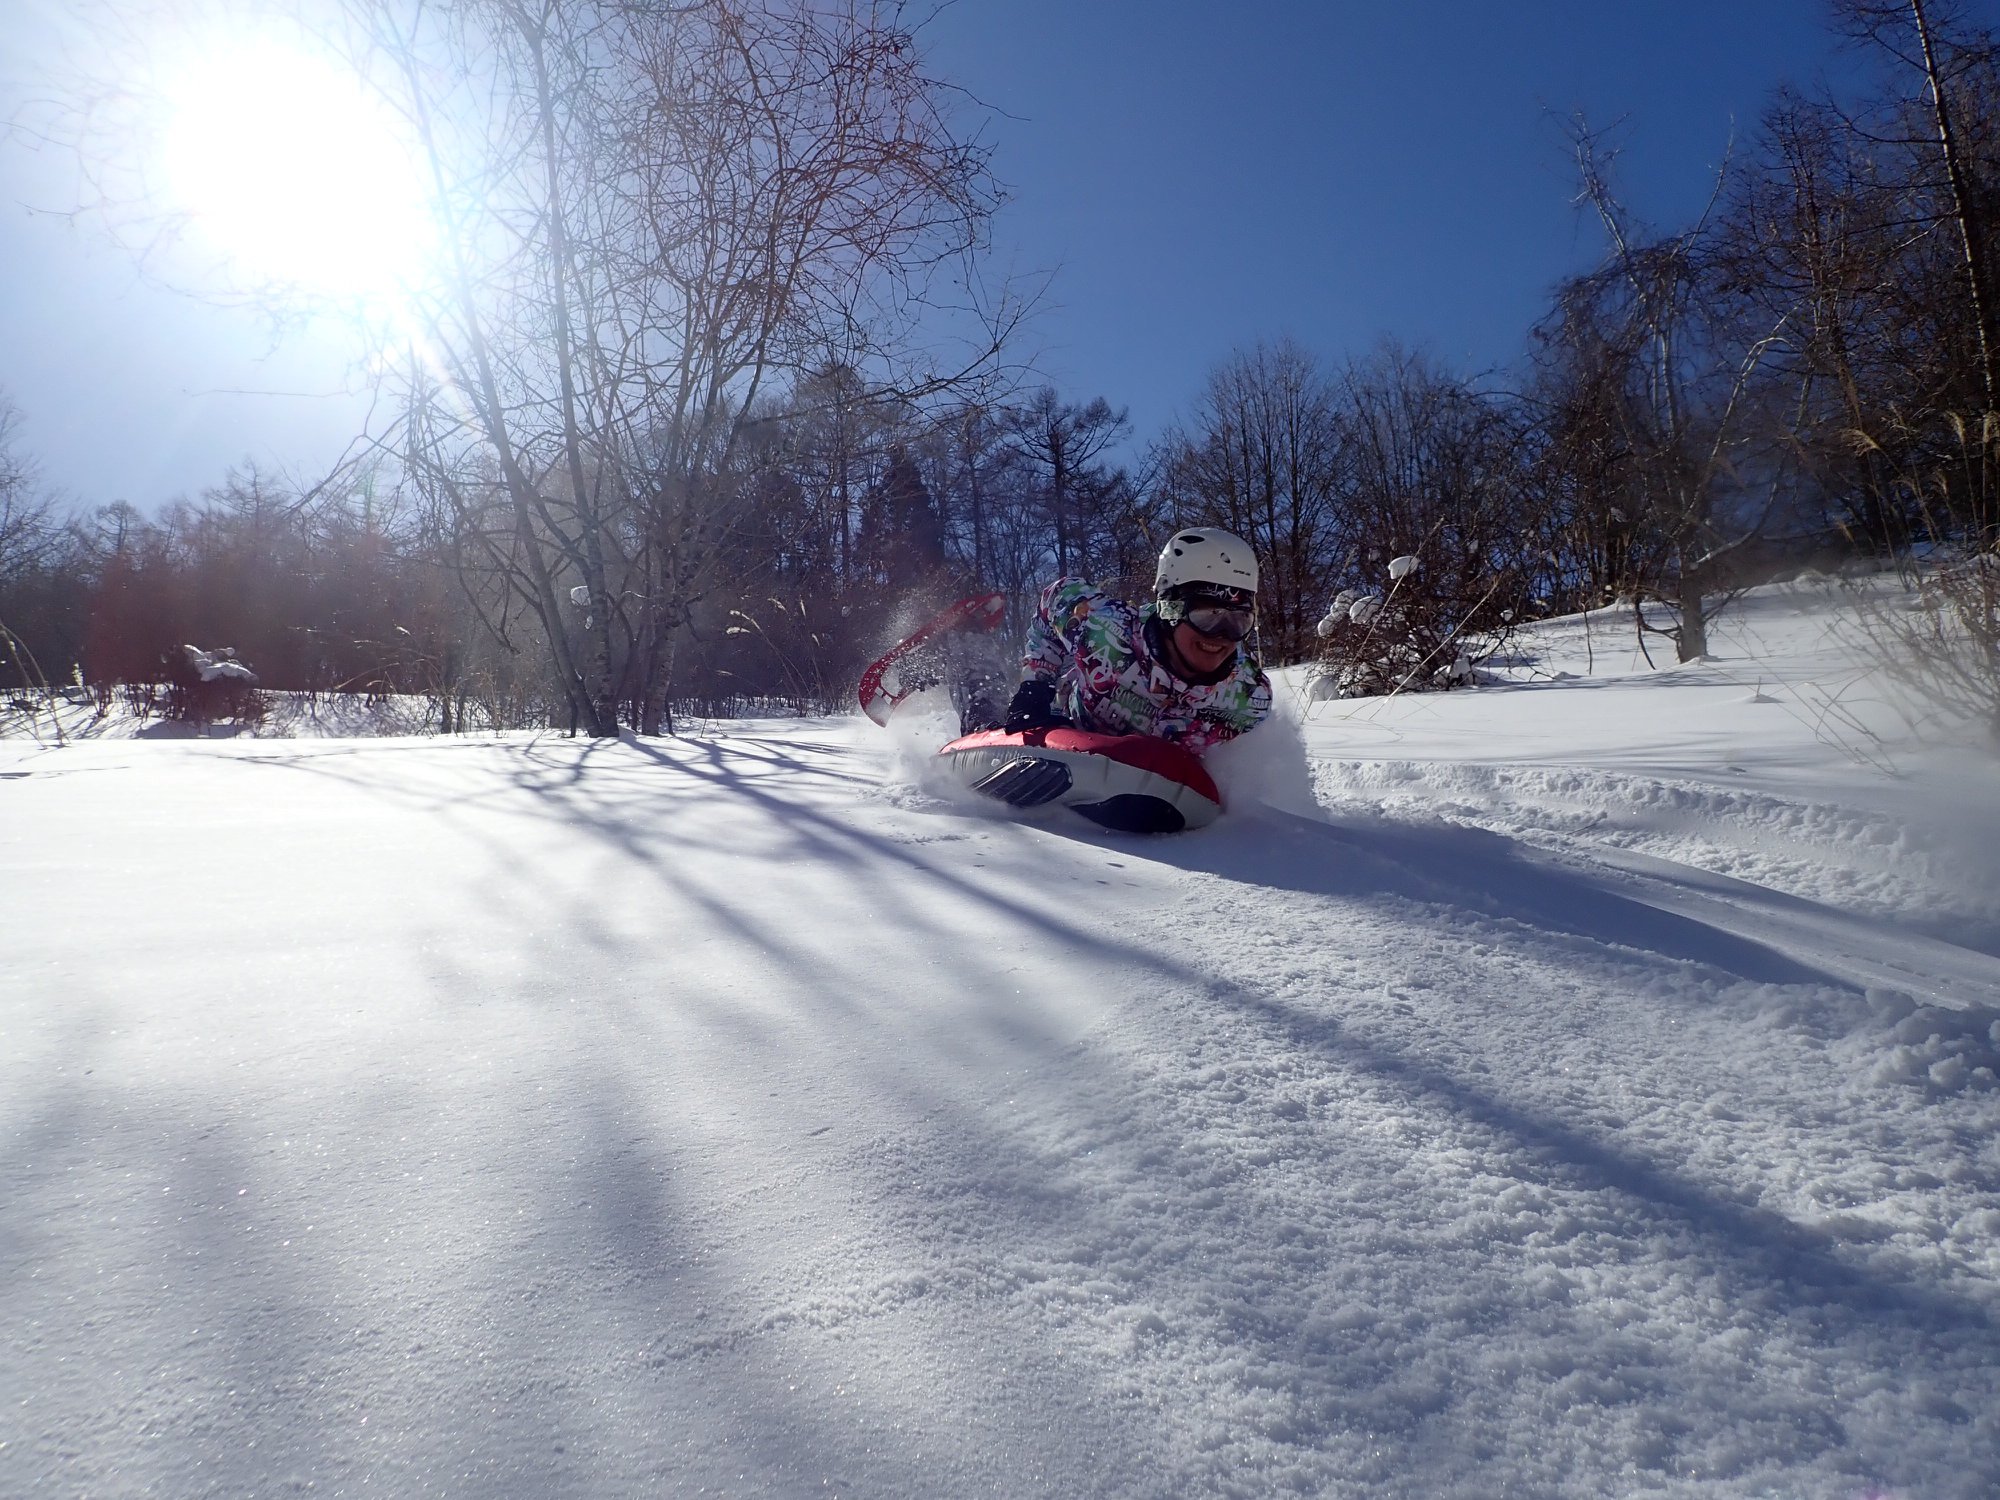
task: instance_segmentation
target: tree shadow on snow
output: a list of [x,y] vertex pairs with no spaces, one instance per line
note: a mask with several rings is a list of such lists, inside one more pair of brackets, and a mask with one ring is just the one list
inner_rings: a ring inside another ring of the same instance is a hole
[[1886,1323],[1911,1331],[1983,1336],[1992,1330],[1992,1319],[1977,1303],[1848,1264],[1833,1253],[1834,1238],[1775,1213],[1732,1200],[1558,1120],[1535,1114],[1444,1070],[1353,1034],[1334,1018],[1315,1015],[1250,991],[1236,990],[1228,998],[1278,1024],[1303,1045],[1392,1083],[1408,1094],[1526,1149],[1547,1168],[1553,1183],[1587,1191],[1611,1191],[1635,1202],[1648,1216],[1694,1233],[1699,1246],[1725,1273],[1779,1292],[1787,1305],[1834,1311],[1835,1318],[1855,1326]]
[[[489,856],[466,870],[522,916],[573,937],[625,986],[601,986],[580,1025],[616,1024],[635,1067],[556,1071],[573,1086],[562,1108],[535,1115],[525,1092],[457,1095],[429,1075],[336,1079],[316,1105],[321,1131],[360,1150],[331,1177],[264,1159],[258,1108],[235,1117],[206,1100],[156,1108],[141,1132],[115,1113],[119,1096],[81,1110],[75,1082],[51,1092],[40,1142],[62,1143],[79,1166],[120,1128],[123,1157],[171,1173],[177,1199],[220,1208],[175,1224],[141,1268],[178,1267],[173,1299],[224,1336],[192,1354],[165,1318],[149,1329],[138,1369],[200,1368],[208,1391],[271,1393],[217,1427],[183,1423],[164,1441],[176,1458],[150,1470],[169,1489],[236,1437],[279,1434],[269,1454],[234,1453],[221,1478],[264,1493],[296,1474],[415,1489],[422,1478],[514,1495],[577,1490],[597,1453],[603,1487],[663,1493],[711,1480],[804,1490],[845,1469],[887,1493],[951,1493],[947,1432],[881,1440],[895,1407],[856,1416],[800,1381],[784,1319],[801,1316],[748,1233],[755,1196],[740,1199],[741,1224],[696,1215],[736,1201],[693,1187],[705,1145],[676,1138],[651,1112],[644,1007],[705,1005],[707,1025],[759,1025],[690,984],[672,991],[674,905],[702,916],[816,1001],[860,1009],[880,984],[836,965],[759,896],[706,883],[676,855],[752,838],[761,857],[819,862],[859,884],[886,873],[921,876],[992,924],[983,953],[882,883],[877,921],[996,972],[1015,943],[1126,967],[1135,986],[1205,991],[1314,1054],[1533,1153],[1557,1182],[1625,1196],[1728,1281],[1821,1319],[1821,1341],[1866,1344],[1869,1356],[1981,1346],[1990,1322],[1976,1306],[1842,1263],[1821,1235],[1711,1191],[1673,1171],[1251,988],[1222,986],[1151,947],[1011,897],[972,871],[815,802],[819,786],[868,782],[841,751],[734,740],[515,750],[505,811],[577,829],[620,857],[599,879],[649,879],[662,916],[657,942],[596,924],[591,885],[554,885],[523,861],[505,826],[468,818],[453,829]],[[1262,813],[1144,847],[1161,861],[1241,882],[1360,902],[1385,898],[1437,905],[1769,983],[1840,983],[1770,948],[1648,906],[1495,835],[1466,829],[1331,825]],[[939,1091],[912,1104],[938,1113],[940,1150],[1040,1263],[1059,1264],[1073,1231],[1061,1189],[1078,1164],[1019,1159],[1019,1140],[977,1100]],[[293,1218],[330,1211],[353,1230],[310,1256],[247,1239],[236,1190],[265,1172],[294,1184]],[[1233,1197],[1212,1210],[1163,1190],[1173,1212],[1212,1217],[1215,1236],[1268,1245],[1256,1258],[1301,1281],[1340,1273],[1287,1259],[1283,1206]],[[356,767],[305,756],[289,764],[443,818],[492,789],[367,780]],[[380,1121],[438,1119],[463,1154],[427,1164],[428,1180],[390,1188],[406,1171]],[[978,1244],[956,1248],[923,1229],[896,1245],[910,1265],[991,1269]],[[366,1397],[394,1437],[367,1449],[318,1415],[331,1396],[353,1410]],[[1069,1055],[1081,1114],[1095,1091],[1133,1089],[1116,1056]],[[1108,1408],[1079,1360],[1040,1407],[1103,1420]],[[898,1157],[877,1149],[842,1165],[913,1214],[934,1205],[897,1196]],[[1236,1343],[1266,1343],[1273,1364],[1311,1360],[1276,1318],[1224,1330]],[[436,1239],[372,1248],[361,1232],[436,1216]],[[573,975],[553,949],[508,983],[521,996]],[[761,816],[680,821],[692,799],[717,793]],[[471,1003],[487,998],[479,974],[439,969],[430,980]],[[72,1189],[52,1168],[33,1208],[55,1212]],[[998,1395],[980,1379],[940,1404],[962,1412]],[[855,1347],[839,1332],[809,1344],[827,1369]],[[1040,1436],[1027,1430],[1002,1445],[1029,1472]],[[1177,1124],[1139,1105],[1134,1118],[1170,1144]],[[674,1443],[715,1430],[691,1472]],[[142,1407],[124,1421],[123,1446],[141,1451]],[[452,1124],[452,1109],[484,1099],[488,1113]],[[1089,841],[1129,854],[1135,841],[1095,835]],[[1004,1026],[1001,1006],[964,1024]],[[882,1088],[917,1086],[885,1066]]]
[[1853,983],[1756,941],[1636,899],[1589,872],[1564,866],[1540,852],[1497,833],[1454,825],[1317,821],[1266,807],[1172,844],[1164,856],[1177,865],[1253,885],[1365,901],[1387,897],[1468,911],[1480,917],[1569,934],[1598,944],[1713,969],[1736,979],[1759,984],[1829,986],[1852,991]]

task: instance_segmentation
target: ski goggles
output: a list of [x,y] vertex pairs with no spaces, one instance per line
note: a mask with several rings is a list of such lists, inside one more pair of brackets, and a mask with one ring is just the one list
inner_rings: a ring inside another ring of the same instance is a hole
[[1190,627],[1203,636],[1236,642],[1240,642],[1250,634],[1255,624],[1255,609],[1221,605],[1193,605],[1186,610],[1184,620]]
[[1191,597],[1170,597],[1160,601],[1159,614],[1170,623],[1186,623],[1199,634],[1209,638],[1240,642],[1255,628],[1256,619],[1254,598],[1238,590],[1224,595],[1199,594]]

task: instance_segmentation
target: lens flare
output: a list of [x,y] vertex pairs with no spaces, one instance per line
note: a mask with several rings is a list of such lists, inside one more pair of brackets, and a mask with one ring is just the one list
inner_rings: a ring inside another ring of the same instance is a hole
[[434,249],[435,231],[427,206],[421,160],[407,131],[351,70],[301,50],[272,43],[233,47],[180,68],[170,89],[163,152],[174,208],[186,213],[198,234],[243,276],[333,298],[381,299],[395,295],[417,277]]

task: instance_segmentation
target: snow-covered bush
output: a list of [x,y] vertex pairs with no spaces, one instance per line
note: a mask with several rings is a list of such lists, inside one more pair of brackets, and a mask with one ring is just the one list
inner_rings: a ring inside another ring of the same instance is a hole
[[1397,552],[1386,561],[1387,587],[1381,591],[1346,587],[1334,596],[1313,631],[1320,643],[1312,691],[1316,697],[1369,696],[1398,692],[1433,691],[1476,684],[1478,664],[1498,650],[1512,632],[1516,602],[1497,579],[1459,570],[1444,578],[1425,570],[1418,554]]
[[256,689],[257,677],[246,664],[237,659],[234,648],[226,647],[211,651],[185,644],[179,651],[168,653],[163,666],[167,689],[164,718],[203,725],[226,719],[240,726],[262,722],[263,704]]

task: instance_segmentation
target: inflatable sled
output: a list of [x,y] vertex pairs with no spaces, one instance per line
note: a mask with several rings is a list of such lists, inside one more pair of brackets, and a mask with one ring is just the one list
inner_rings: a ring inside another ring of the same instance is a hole
[[937,644],[956,633],[972,634],[994,631],[1005,619],[1006,598],[998,592],[965,597],[922,624],[865,669],[858,686],[858,698],[865,714],[879,726],[886,727],[893,710],[910,695],[936,683],[945,671],[937,662],[926,662],[925,655],[936,653]]
[[1126,832],[1160,833],[1198,828],[1214,821],[1224,809],[1220,792],[1198,757],[1165,741],[1142,735],[1103,735],[1063,726],[1016,733],[994,730],[964,735],[937,752],[955,776],[974,790],[1020,809],[1061,805],[1106,828]]

